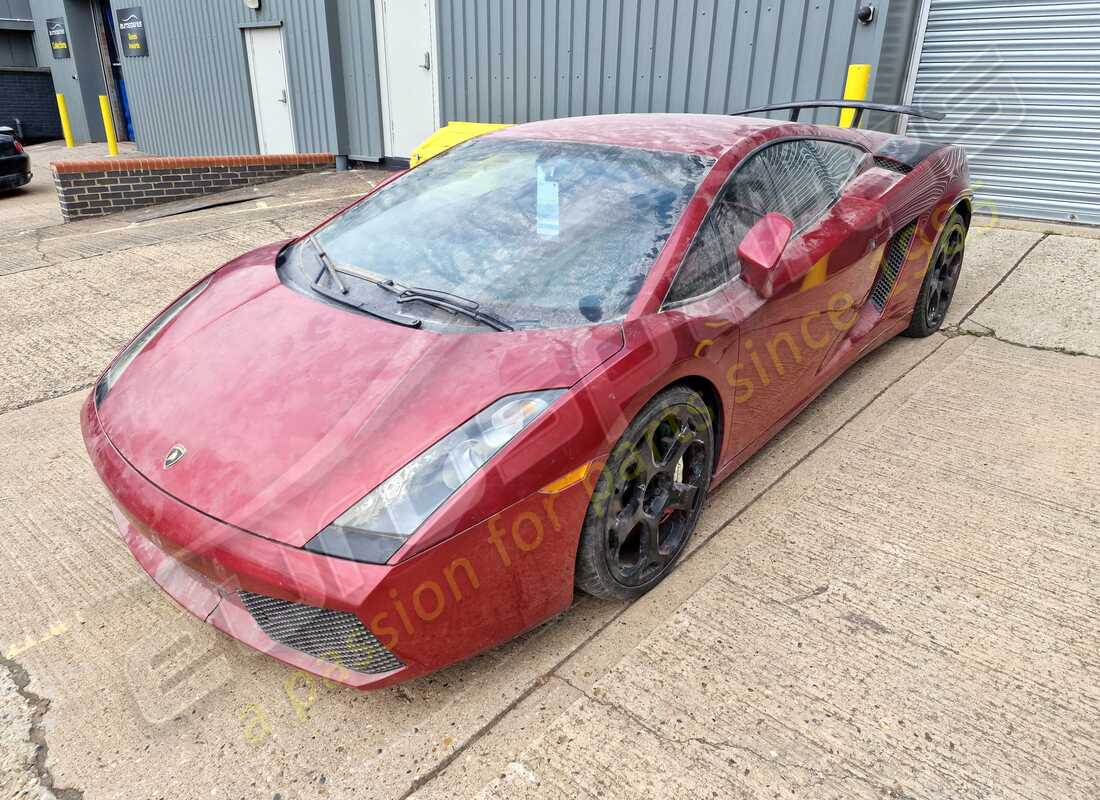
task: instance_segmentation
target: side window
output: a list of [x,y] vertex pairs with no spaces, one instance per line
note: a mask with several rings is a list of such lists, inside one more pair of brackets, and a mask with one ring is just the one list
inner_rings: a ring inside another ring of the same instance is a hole
[[793,220],[796,231],[805,228],[822,214],[835,198],[834,188],[817,158],[813,142],[805,140],[797,140],[781,143],[765,150],[762,154],[782,205],[776,209]]
[[791,140],[769,146],[754,155],[740,168],[731,188],[736,194],[738,204],[752,210],[759,217],[769,212],[778,212],[787,216],[794,222],[796,230],[801,230],[821,216],[834,200],[837,193],[837,184],[818,156],[816,140]]
[[737,250],[744,237],[762,216],[755,208],[740,202],[733,185],[726,189],[716,206],[713,216],[717,232],[727,257],[730,278],[738,277],[740,273],[740,265],[737,255]]
[[810,142],[825,173],[837,193],[855,176],[865,157],[865,153],[857,147],[839,142],[820,140],[814,140]]
[[779,211],[786,207],[786,201],[777,191],[775,182],[769,173],[770,163],[776,159],[770,152],[783,145],[774,145],[752,156],[737,168],[732,181],[726,192],[728,203],[741,210],[742,216],[760,218],[770,211]]
[[793,221],[796,231],[804,229],[820,218],[833,203],[843,187],[857,172],[866,155],[860,148],[843,143],[824,140],[798,139],[780,142],[760,150],[738,167],[732,179],[705,222],[682,265],[666,298],[668,304],[678,303],[708,293],[741,273],[736,251],[743,238],[757,221],[770,212],[782,213]]
[[666,305],[677,304],[708,293],[725,284],[729,280],[723,244],[715,228],[713,215],[705,220],[682,263],[665,300]]

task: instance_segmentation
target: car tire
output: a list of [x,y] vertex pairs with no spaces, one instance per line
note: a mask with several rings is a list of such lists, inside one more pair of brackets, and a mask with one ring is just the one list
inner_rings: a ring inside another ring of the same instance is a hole
[[902,334],[912,338],[921,338],[929,336],[940,329],[948,311],[960,274],[965,251],[965,244],[968,228],[965,219],[956,211],[951,216],[941,232],[928,264],[928,268],[917,297],[909,327]]
[[601,471],[583,524],[576,562],[575,585],[584,592],[605,599],[632,600],[646,593],[665,577],[682,554],[694,530],[713,474],[716,450],[713,413],[699,394],[684,386],[674,386],[658,394],[638,414],[623,433]]

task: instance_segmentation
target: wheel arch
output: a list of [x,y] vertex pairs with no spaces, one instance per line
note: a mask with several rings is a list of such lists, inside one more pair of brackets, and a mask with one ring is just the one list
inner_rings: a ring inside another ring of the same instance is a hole
[[973,205],[971,197],[962,197],[953,208],[953,212],[958,212],[963,218],[968,229],[971,224],[973,212]]
[[697,374],[693,374],[678,378],[662,388],[655,396],[668,389],[678,386],[683,386],[694,391],[704,399],[714,419],[715,472],[722,456],[726,428],[725,411],[720,392],[711,379]]

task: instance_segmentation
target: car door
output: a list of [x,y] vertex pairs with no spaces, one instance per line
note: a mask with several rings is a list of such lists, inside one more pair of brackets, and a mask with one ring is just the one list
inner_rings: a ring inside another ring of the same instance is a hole
[[731,273],[741,273],[736,250],[747,231],[767,213],[778,212],[792,219],[795,231],[782,257],[797,279],[766,301],[742,280],[733,281],[729,287],[730,318],[740,325],[740,345],[737,360],[727,371],[734,398],[732,434],[728,452],[733,457],[769,434],[776,425],[802,406],[821,385],[820,369],[828,353],[854,324],[857,286],[874,278],[852,271],[875,245],[875,231],[860,224],[852,228],[837,202],[846,183],[865,166],[869,157],[863,150],[848,144],[799,138],[778,141],[750,154],[732,175],[716,209],[715,220],[724,241]]

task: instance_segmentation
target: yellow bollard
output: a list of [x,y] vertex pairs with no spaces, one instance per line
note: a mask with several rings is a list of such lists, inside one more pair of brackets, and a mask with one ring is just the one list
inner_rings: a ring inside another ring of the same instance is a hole
[[107,140],[109,156],[117,156],[119,152],[116,133],[111,113],[108,97],[100,94],[99,98],[101,113]]
[[[851,64],[848,69],[843,99],[866,101],[872,67],[868,64]],[[839,126],[843,128],[848,128],[852,126],[856,110],[851,108],[845,108],[841,110]]]
[[74,145],[74,143],[70,121],[65,100],[64,94],[60,93],[56,93],[56,100],[59,112],[64,138],[66,143],[66,147],[71,149]]

